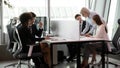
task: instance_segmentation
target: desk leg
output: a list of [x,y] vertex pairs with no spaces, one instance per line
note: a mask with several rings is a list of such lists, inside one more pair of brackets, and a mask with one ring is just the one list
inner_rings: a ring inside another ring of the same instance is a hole
[[50,48],[50,52],[51,58],[50,56],[51,60],[51,66],[50,64],[51,68],[53,68],[53,45],[51,43]]
[[107,43],[103,42],[102,49],[102,68],[105,68],[105,48],[106,44]]
[[77,44],[77,68],[81,68],[81,59],[80,52],[81,54],[81,49],[79,44]]

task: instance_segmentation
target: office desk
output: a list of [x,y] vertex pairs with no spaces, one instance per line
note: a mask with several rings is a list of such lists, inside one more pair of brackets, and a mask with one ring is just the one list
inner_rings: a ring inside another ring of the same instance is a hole
[[48,43],[46,44],[50,45],[51,61],[51,68],[53,68],[53,45],[56,44],[66,44],[70,43],[74,44],[72,43],[77,44],[77,68],[81,68],[81,61],[80,57],[82,56],[79,55],[81,51],[80,49],[81,45],[86,44],[84,43],[95,42],[102,42],[103,43],[102,50],[102,68],[105,68],[105,51],[104,53],[106,42],[110,40],[105,40],[98,38],[89,38],[91,37],[87,38],[89,37],[81,38],[80,39],[80,40],[64,39],[65,38],[53,37],[51,39],[42,41],[41,43]]

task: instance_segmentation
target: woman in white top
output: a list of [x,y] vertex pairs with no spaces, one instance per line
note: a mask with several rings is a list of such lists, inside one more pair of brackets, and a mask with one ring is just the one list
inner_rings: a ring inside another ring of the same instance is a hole
[[[97,48],[101,48],[101,44],[99,43],[100,44],[96,43],[92,43],[94,44],[89,44],[85,46],[84,56],[82,64],[82,68],[84,68],[88,65],[88,61],[90,53],[92,53],[92,59],[91,64],[93,64],[93,63],[96,59],[96,50]],[[90,37],[95,38],[101,38],[107,40],[108,38],[107,31],[105,23],[104,25],[99,16],[100,15],[94,15],[93,17],[93,21],[97,26],[96,34],[93,36]],[[108,43],[107,48],[110,52],[111,50],[110,45]]]

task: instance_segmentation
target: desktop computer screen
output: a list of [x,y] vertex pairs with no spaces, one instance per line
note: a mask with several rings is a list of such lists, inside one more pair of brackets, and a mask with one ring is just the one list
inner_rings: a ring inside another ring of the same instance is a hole
[[46,31],[47,29],[47,17],[36,17],[35,22],[35,24],[39,24],[37,23],[42,22],[43,24],[43,30]]

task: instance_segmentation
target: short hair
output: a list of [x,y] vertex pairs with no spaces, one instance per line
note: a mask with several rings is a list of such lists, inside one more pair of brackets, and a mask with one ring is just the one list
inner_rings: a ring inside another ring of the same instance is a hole
[[80,14],[76,14],[75,16],[75,20],[78,16],[82,16]]
[[89,9],[88,9],[85,7],[83,7],[80,12],[81,13],[85,12],[85,13],[89,14],[90,13]]
[[36,14],[34,12],[30,12],[32,16],[32,17],[36,17]]
[[26,12],[22,13],[19,17],[19,21],[20,19],[21,24],[28,24],[28,22],[31,18],[32,20],[32,17],[30,13]]

